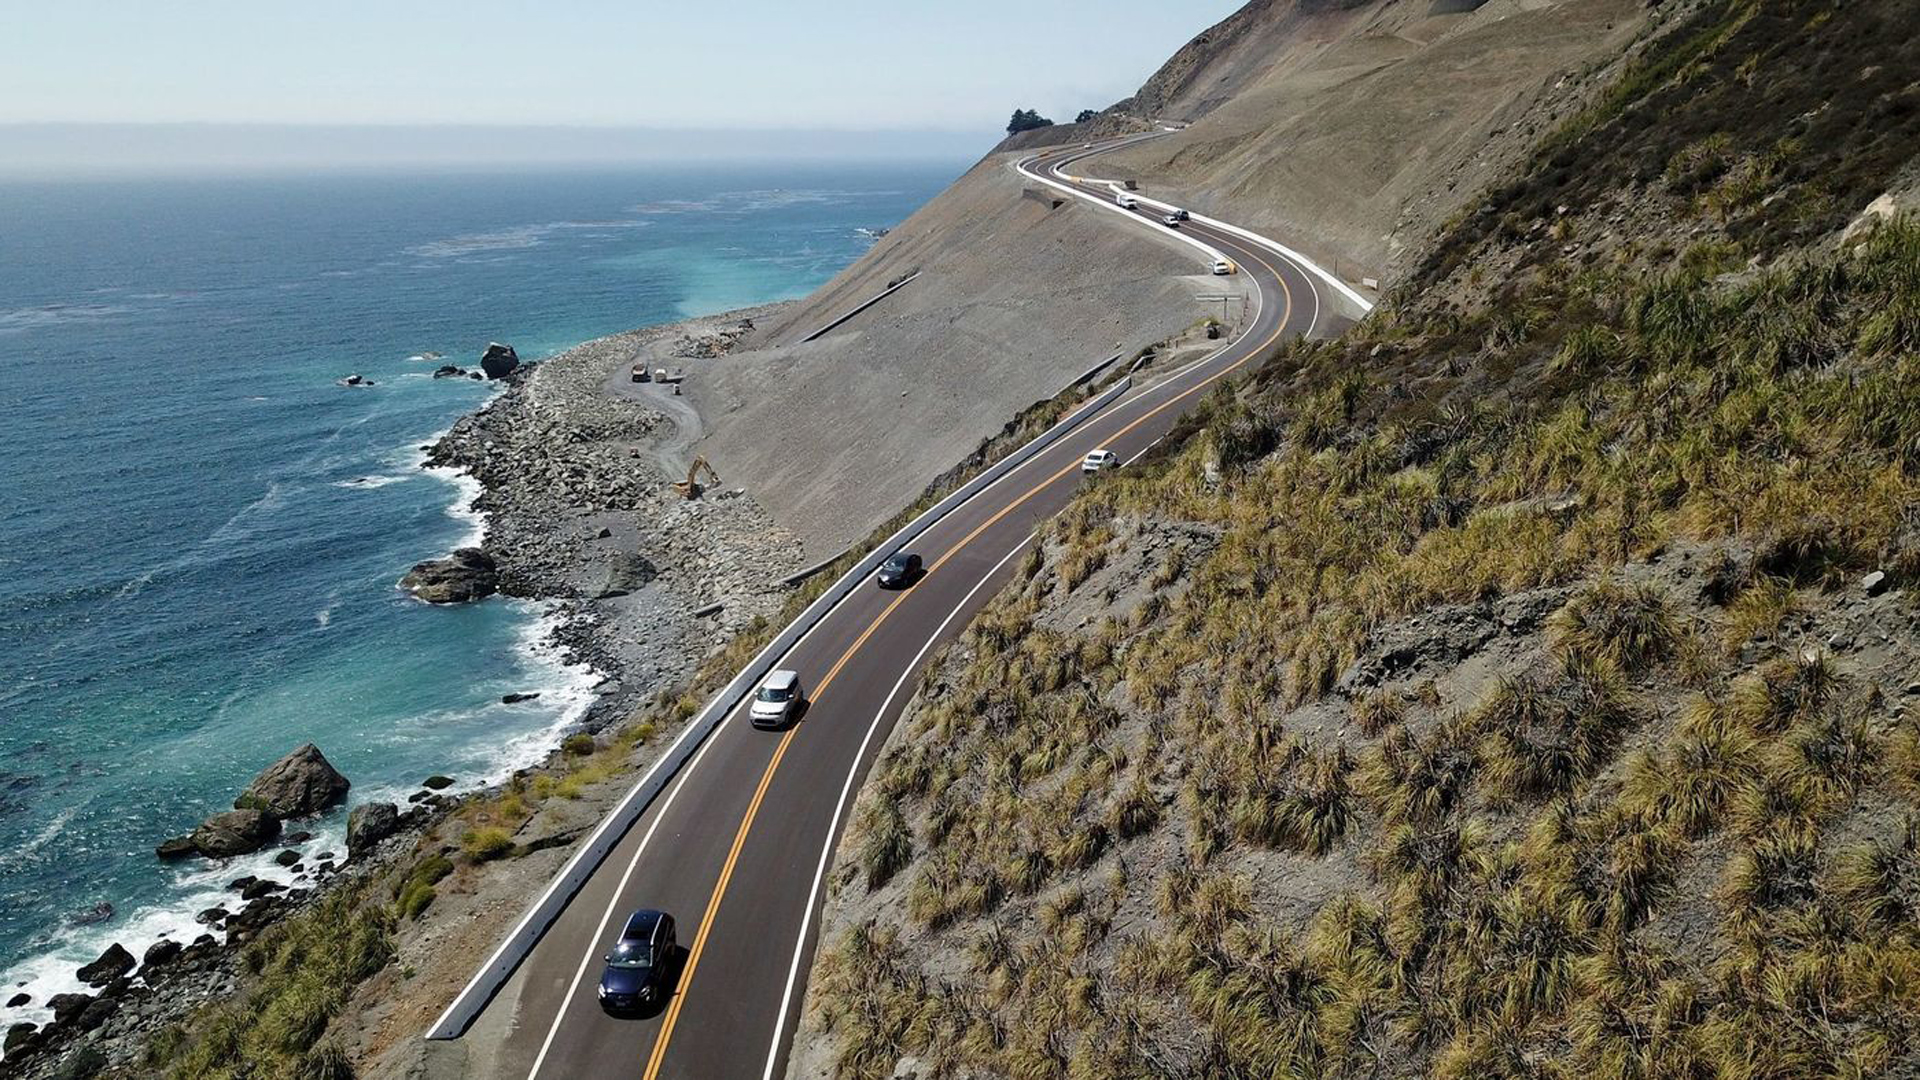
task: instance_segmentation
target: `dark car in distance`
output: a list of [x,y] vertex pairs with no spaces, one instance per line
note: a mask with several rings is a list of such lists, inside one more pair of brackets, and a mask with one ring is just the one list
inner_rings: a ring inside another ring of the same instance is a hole
[[666,973],[675,945],[675,929],[672,915],[644,908],[630,916],[617,942],[604,958],[605,967],[596,991],[602,1008],[609,1013],[635,1012],[659,1007],[667,993]]
[[878,584],[883,588],[902,588],[911,584],[921,573],[922,561],[919,555],[909,552],[898,552],[886,560],[881,566],[878,572]]

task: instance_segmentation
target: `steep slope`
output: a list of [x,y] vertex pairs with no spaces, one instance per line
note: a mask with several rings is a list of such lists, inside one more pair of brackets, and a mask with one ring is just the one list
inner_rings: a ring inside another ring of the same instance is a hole
[[1390,281],[1402,273],[1402,252],[1425,242],[1434,228],[1593,85],[1593,78],[1641,28],[1650,6],[1636,0],[1491,0],[1482,4],[1400,0],[1365,4],[1270,1],[1252,5],[1174,57],[1140,95],[1113,108],[1194,121],[1181,135],[1115,155],[1111,172],[1139,178],[1213,213],[1282,236],[1354,279],[1369,276]]
[[[1187,252],[1112,228],[1090,208],[1029,199],[1009,165],[1019,150],[1147,127],[1151,119],[1194,120],[1183,132],[1098,160],[1098,174],[1140,179],[1148,190],[1280,236],[1356,283],[1368,275],[1394,282],[1406,247],[1423,241],[1506,163],[1519,158],[1552,118],[1577,108],[1648,16],[1638,0],[1495,0],[1479,5],[1407,0],[1259,0],[1185,46],[1135,95],[1085,125],[1062,125],[1012,138],[832,282],[740,341],[723,359],[691,363],[687,392],[705,416],[709,433],[689,453],[703,453],[801,538],[810,554],[825,556],[856,537],[1021,409],[1113,350],[1135,352],[1215,311],[1191,297],[1219,290],[1220,282],[1190,280],[1198,269]],[[815,343],[797,340],[917,269],[915,282]]]
[[[1007,153],[984,159],[926,207],[886,235],[863,260],[762,328],[725,358],[695,367],[688,390],[714,430],[694,448],[709,457],[729,483],[742,483],[821,558],[859,538],[1022,410],[1114,352],[1135,353],[1222,311],[1193,297],[1233,287],[1207,275],[1190,251],[1155,240],[1145,227],[1117,230],[1093,217],[1100,211],[1074,202],[1028,198]],[[799,340],[915,270],[913,282],[815,342]]]
[[1412,263],[1420,271],[1383,311],[1339,341],[1294,348],[1198,412],[1137,470],[1104,479],[1059,518],[1010,586],[931,670],[876,767],[839,854],[792,1076],[1913,1076],[1920,1059],[1920,517],[1920,218],[1896,216],[1920,165],[1920,65],[1901,4],[1722,0],[1694,5],[1551,131]]

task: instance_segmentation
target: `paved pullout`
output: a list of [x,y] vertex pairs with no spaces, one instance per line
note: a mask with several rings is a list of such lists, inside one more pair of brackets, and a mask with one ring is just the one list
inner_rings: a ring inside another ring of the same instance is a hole
[[[1236,261],[1257,291],[1257,311],[1242,335],[1212,356],[1115,403],[937,523],[915,545],[929,567],[923,579],[904,593],[861,587],[796,644],[781,665],[800,671],[812,704],[784,733],[753,729],[739,710],[727,719],[633,828],[536,947],[468,1039],[435,1046],[434,1070],[518,1077],[657,1076],[699,1078],[779,1075],[811,958],[821,876],[860,778],[908,698],[910,677],[935,647],[956,635],[1006,578],[1037,524],[1063,506],[1083,481],[1078,462],[1091,449],[1105,446],[1129,461],[1161,436],[1206,390],[1284,338],[1328,325],[1314,282],[1295,264],[1244,238],[1194,222],[1188,232]],[[628,911],[656,907],[677,915],[683,949],[665,1010],[640,1019],[603,1014],[594,996],[600,957]],[[1054,171],[1103,147],[1037,154],[1028,165]],[[1075,185],[1105,199],[1104,187]],[[1141,228],[1165,230],[1143,215]]]

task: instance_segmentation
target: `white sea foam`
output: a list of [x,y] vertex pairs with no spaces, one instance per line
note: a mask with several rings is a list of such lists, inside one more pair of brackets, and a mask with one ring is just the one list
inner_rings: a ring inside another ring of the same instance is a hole
[[[190,943],[205,932],[222,939],[225,935],[196,922],[196,913],[216,905],[239,910],[238,894],[226,889],[226,883],[245,874],[293,886],[297,875],[273,861],[277,845],[250,856],[227,860],[199,860],[174,867],[173,894],[167,903],[124,912],[95,925],[63,927],[37,946],[34,955],[0,972],[0,986],[32,995],[30,1006],[5,1012],[6,1024],[28,1021],[44,1024],[52,1018],[47,1002],[55,994],[88,990],[75,973],[79,967],[94,960],[116,941],[138,958],[154,943],[164,938]],[[344,858],[345,814],[337,811],[323,822],[298,822],[292,827],[314,833],[313,839],[301,845],[310,855],[332,850],[338,862]]]
[[[525,225],[494,231],[463,235],[406,248],[405,254],[428,259],[457,258],[487,252],[522,250],[540,245],[556,232],[579,229],[621,229],[647,227],[648,222],[630,219],[598,221],[558,221]],[[462,261],[497,261],[463,259]]]
[[594,688],[600,680],[600,673],[588,665],[567,663],[560,648],[552,638],[561,617],[556,606],[532,601],[510,601],[527,616],[516,632],[519,648],[530,669],[526,688],[539,693],[538,704],[554,710],[548,725],[501,742],[487,772],[479,779],[482,785],[506,781],[513,771],[541,761],[567,731],[579,722],[595,699]]

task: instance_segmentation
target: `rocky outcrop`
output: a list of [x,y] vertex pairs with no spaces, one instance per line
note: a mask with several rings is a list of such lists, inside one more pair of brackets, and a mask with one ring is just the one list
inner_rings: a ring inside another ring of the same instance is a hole
[[30,1022],[22,1022],[10,1026],[5,1034],[4,1044],[0,1046],[0,1050],[6,1057],[11,1058],[35,1042],[38,1026]]
[[146,950],[141,960],[141,969],[144,975],[147,969],[165,965],[178,959],[185,948],[179,941],[164,938],[157,941]]
[[196,853],[212,858],[224,858],[251,853],[260,849],[280,833],[280,820],[258,809],[236,809],[211,816],[200,824],[188,837]]
[[420,600],[430,603],[462,603],[482,599],[497,591],[499,583],[497,566],[492,558],[479,548],[460,548],[447,558],[422,562],[414,566],[399,583]]
[[351,781],[334,768],[314,744],[307,742],[261,772],[235,801],[234,808],[259,810],[282,820],[319,812],[345,799]]
[[76,976],[90,986],[97,988],[105,985],[117,978],[130,973],[137,965],[137,961],[125,947],[116,942],[111,945],[94,961],[77,969]]
[[520,360],[512,346],[495,342],[489,344],[480,361],[481,368],[488,379],[499,379],[507,377],[520,367]]
[[92,995],[81,993],[64,993],[54,995],[48,1002],[56,1024],[64,1025],[79,1017],[94,999]]
[[347,843],[349,858],[357,858],[369,851],[381,841],[397,832],[400,826],[400,815],[396,805],[384,802],[365,803],[354,808],[348,818]]

